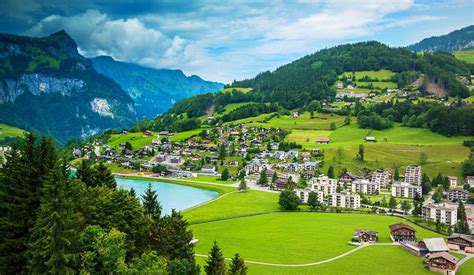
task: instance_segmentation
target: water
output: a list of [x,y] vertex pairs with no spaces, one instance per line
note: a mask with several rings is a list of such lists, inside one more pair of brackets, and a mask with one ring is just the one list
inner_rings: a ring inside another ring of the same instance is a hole
[[170,214],[172,209],[181,210],[181,211],[194,206],[216,198],[219,194],[216,192],[197,188],[174,184],[156,181],[146,180],[135,180],[117,177],[116,180],[118,188],[129,190],[133,187],[138,197],[141,199],[141,195],[145,193],[148,183],[151,183],[153,190],[157,191],[158,199],[162,207],[162,214]]

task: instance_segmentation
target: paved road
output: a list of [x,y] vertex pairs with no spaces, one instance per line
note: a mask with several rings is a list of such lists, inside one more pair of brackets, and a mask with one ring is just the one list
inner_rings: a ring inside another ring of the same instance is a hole
[[[246,263],[269,266],[288,267],[304,267],[318,265],[323,264],[334,261],[349,255],[359,250],[369,246],[375,246],[396,245],[400,245],[397,243],[376,243],[374,244],[364,244],[346,252],[335,257],[320,261],[316,262],[309,263],[303,264],[284,264],[272,263],[253,261],[249,260],[245,260]],[[208,257],[208,255],[199,254],[195,254],[195,256],[202,257]],[[226,260],[231,260],[230,258],[226,258]]]

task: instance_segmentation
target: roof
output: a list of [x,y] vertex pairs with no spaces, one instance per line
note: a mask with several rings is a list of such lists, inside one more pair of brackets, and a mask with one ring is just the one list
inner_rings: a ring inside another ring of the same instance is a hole
[[446,238],[449,240],[449,239],[460,238],[468,242],[473,243],[474,243],[474,238],[473,240],[470,236],[461,234],[454,234]]
[[408,225],[402,223],[399,223],[395,224],[389,225],[390,230],[393,231],[397,230],[402,229],[402,228],[407,229],[411,231],[416,232],[416,230],[412,227]]
[[447,252],[439,252],[435,253],[431,253],[427,255],[427,257],[428,259],[443,258],[448,261],[453,263],[456,264],[458,260],[452,255]]
[[423,242],[428,250],[431,252],[435,252],[448,251],[449,249],[445,242],[442,238],[426,238],[421,241],[422,242]]
[[329,137],[318,137],[317,136],[316,141],[329,141],[330,140]]

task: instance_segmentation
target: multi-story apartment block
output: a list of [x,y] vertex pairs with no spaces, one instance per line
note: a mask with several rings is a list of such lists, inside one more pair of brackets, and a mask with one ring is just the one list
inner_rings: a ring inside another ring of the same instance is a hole
[[370,181],[366,179],[357,179],[352,182],[352,192],[355,193],[372,194],[379,194],[380,192],[380,184],[373,182]]
[[396,183],[392,184],[392,188],[391,192],[392,196],[396,197],[415,198],[416,194],[421,197],[422,195],[422,190],[421,186],[417,185],[410,184],[405,182],[399,182],[401,183]]
[[436,204],[430,203],[423,205],[422,210],[422,220],[428,220],[439,221],[444,224],[451,225],[455,225],[457,222],[457,204],[450,203],[446,202]]
[[374,171],[372,175],[371,180],[373,183],[377,183],[382,187],[386,187],[390,181],[391,179],[391,175],[390,171],[378,170],[376,171]]
[[422,177],[421,168],[420,166],[407,166],[406,169],[405,175],[404,182],[416,185],[421,185],[421,181]]
[[462,188],[453,188],[455,189],[451,189],[446,192],[446,198],[451,201],[459,201],[459,200],[463,201],[467,201],[469,198],[469,191],[467,191]]
[[321,175],[317,177],[313,177],[310,181],[311,190],[323,192],[324,195],[326,196],[330,194],[335,193],[338,184],[336,179],[333,179],[323,175]]
[[295,189],[294,191],[296,195],[300,198],[301,202],[306,203],[308,202],[309,194],[311,192],[317,193],[316,194],[318,202],[323,203],[324,203],[324,194],[323,192],[313,191],[311,189],[307,188],[303,189]]
[[341,193],[334,193],[329,195],[328,200],[328,205],[336,207],[347,208],[355,209],[360,208],[360,196],[356,194],[352,194],[347,192],[343,192]]

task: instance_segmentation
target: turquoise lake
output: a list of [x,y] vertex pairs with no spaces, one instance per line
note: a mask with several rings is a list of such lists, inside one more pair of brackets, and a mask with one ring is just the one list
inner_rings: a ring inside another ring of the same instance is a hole
[[156,181],[146,180],[135,180],[117,177],[115,179],[117,183],[117,187],[129,190],[133,187],[138,197],[141,199],[141,196],[146,190],[148,183],[151,183],[153,190],[157,191],[158,199],[162,207],[162,214],[170,214],[172,209],[180,210],[181,211],[186,209],[216,198],[219,194],[216,192],[197,188],[174,184]]

